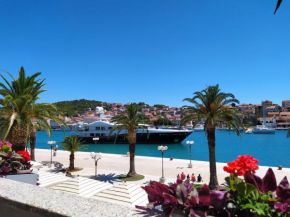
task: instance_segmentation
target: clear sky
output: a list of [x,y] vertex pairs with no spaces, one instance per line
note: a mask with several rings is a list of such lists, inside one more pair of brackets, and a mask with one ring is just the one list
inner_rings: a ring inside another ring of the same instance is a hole
[[143,101],[150,104],[158,103],[173,106],[184,106],[183,98],[192,96],[193,92],[204,89],[208,85],[214,85],[218,83],[223,91],[233,93],[243,103],[259,103],[264,99],[268,99],[280,104],[282,100],[290,99],[290,2],[284,0],[275,17],[273,13],[277,0],[242,0],[236,1],[214,0],[89,0],[49,0],[44,1],[34,0],[11,0],[0,2],[0,68],[17,75],[20,66],[24,66],[28,75],[40,71],[46,80],[46,87],[49,91],[42,95],[42,103],[85,98],[111,102],[136,102]]

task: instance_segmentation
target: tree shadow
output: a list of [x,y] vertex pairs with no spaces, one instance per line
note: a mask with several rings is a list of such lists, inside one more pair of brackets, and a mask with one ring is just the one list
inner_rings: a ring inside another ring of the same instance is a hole
[[139,209],[134,209],[134,213],[133,216],[137,215],[135,216],[151,217],[163,217],[165,216],[161,211],[157,210],[147,211]]
[[104,182],[107,182],[113,184],[115,182],[124,182],[120,180],[119,179],[119,178],[121,174],[109,173],[111,174],[98,174],[96,178],[96,176],[86,176],[84,177],[88,178]]

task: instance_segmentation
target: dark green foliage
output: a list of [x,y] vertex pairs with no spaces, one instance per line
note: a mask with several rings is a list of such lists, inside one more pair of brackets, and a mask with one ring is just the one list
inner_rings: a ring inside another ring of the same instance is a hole
[[162,108],[166,105],[159,104],[156,104],[152,107],[161,108]]
[[111,106],[108,104],[104,104],[104,106],[103,106],[106,111],[110,111],[112,107],[113,106]]
[[93,110],[97,107],[102,106],[102,105],[101,101],[89,100],[83,99],[79,99],[81,100],[63,101],[62,101],[54,103],[63,113],[66,113],[66,111],[69,115],[70,116],[74,115],[76,113],[84,113],[85,109],[86,108],[90,108]]
[[169,126],[175,125],[177,125],[168,119],[166,118],[160,118],[158,119],[157,120],[153,122],[155,126],[166,125],[171,125]]

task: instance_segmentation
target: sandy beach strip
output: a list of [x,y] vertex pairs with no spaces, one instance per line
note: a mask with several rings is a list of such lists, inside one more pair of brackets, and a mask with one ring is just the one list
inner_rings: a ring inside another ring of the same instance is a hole
[[[169,158],[164,158],[164,173],[166,178],[171,182],[175,180],[177,175],[184,171],[185,175],[194,173],[196,176],[200,173],[203,178],[204,183],[209,183],[209,162],[203,161],[192,161],[193,168],[188,168],[189,160],[177,159],[170,160]],[[126,155],[108,154],[102,153],[102,159],[98,161],[98,174],[110,176],[114,176],[126,173],[129,171],[129,159]],[[152,180],[158,181],[162,171],[161,162],[161,158],[154,157],[136,156],[135,159],[135,164],[136,172],[145,176],[145,180],[134,183],[142,185],[147,181]],[[90,152],[77,152],[75,155],[75,167],[82,167],[83,170],[73,173],[74,175],[87,176],[93,176],[95,173],[95,169],[94,160],[90,156]],[[69,152],[59,150],[57,152],[57,156],[53,156],[51,160],[61,162],[66,168],[69,164]],[[51,157],[51,151],[47,149],[36,149],[36,162],[46,161],[50,161]],[[290,177],[290,168],[284,168],[281,170],[277,170],[277,167],[272,167],[275,173],[278,182],[280,182],[284,176]],[[224,178],[228,175],[222,168],[227,164],[223,163],[217,163],[217,171],[218,179],[220,184],[224,182]],[[258,175],[263,177],[268,169],[268,166],[261,166],[257,172]]]

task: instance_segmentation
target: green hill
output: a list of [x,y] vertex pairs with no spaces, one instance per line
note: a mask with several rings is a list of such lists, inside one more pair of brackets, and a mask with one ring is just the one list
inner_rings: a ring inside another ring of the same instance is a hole
[[65,114],[69,116],[72,116],[78,113],[84,113],[86,107],[87,108],[91,108],[93,111],[97,106],[101,106],[101,101],[89,100],[83,99],[79,99],[81,100],[62,101],[54,103],[59,109],[61,111]]

